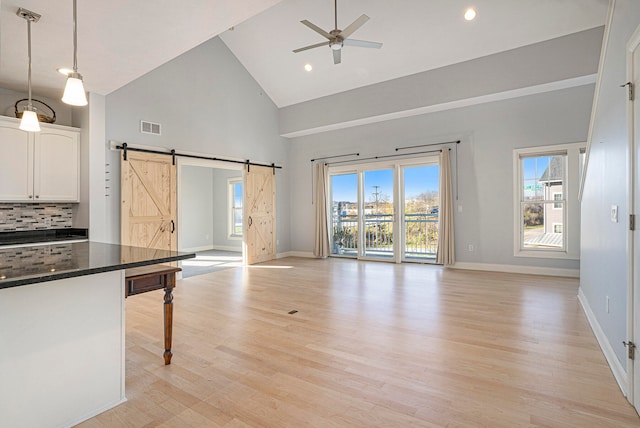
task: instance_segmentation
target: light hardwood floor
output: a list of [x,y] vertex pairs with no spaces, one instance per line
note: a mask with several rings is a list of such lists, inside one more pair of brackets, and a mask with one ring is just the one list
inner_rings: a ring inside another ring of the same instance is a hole
[[323,260],[287,258],[254,267],[230,269],[180,281],[175,291],[174,334],[174,355],[171,366],[163,366],[161,291],[130,297],[127,301],[126,391],[129,401],[80,425],[84,427],[306,427],[522,427],[638,427],[640,419],[620,392],[577,300],[578,280],[563,278],[450,270],[435,266],[366,262],[338,259]]

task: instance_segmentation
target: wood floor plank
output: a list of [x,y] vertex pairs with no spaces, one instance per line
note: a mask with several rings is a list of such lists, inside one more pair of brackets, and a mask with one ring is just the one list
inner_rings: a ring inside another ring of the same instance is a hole
[[170,366],[162,364],[162,290],[127,298],[126,375],[127,402],[80,425],[84,427],[203,426],[232,428],[261,427],[517,427],[639,427],[640,419],[619,390],[576,297],[579,283],[576,279],[444,269],[437,266],[367,262],[339,259],[326,260],[287,258],[249,267],[229,269],[179,281],[175,291],[173,360]]

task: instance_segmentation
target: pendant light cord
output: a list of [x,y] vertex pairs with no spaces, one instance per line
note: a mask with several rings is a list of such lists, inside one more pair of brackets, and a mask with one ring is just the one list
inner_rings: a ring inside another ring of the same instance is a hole
[[32,67],[31,44],[31,19],[27,19],[28,47],[28,109],[32,111],[32,88],[31,81]]
[[74,47],[73,70],[76,74],[78,69],[77,64],[77,4],[76,0],[73,0],[73,31]]
[[334,0],[334,8],[335,12],[334,17],[335,21],[335,29],[338,29],[337,18],[337,0]]

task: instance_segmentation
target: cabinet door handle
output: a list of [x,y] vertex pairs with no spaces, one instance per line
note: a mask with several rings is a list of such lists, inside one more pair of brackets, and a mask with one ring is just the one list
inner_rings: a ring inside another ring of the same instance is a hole
[[38,199],[39,197],[39,195],[36,195],[35,198]]
[[172,219],[170,224],[171,226],[171,233],[174,233],[175,231],[175,224],[173,220]]
[[33,195],[29,195],[29,198],[32,199],[33,197]]
[[253,217],[249,216],[248,221],[249,226],[252,226],[252,218]]

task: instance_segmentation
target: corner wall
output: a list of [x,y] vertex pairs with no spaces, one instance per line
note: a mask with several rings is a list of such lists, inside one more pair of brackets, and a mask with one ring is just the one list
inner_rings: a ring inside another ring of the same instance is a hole
[[[604,339],[613,350],[621,368],[626,367],[626,353],[622,341],[627,339],[627,277],[628,267],[627,238],[628,234],[627,219],[632,210],[628,203],[629,193],[627,110],[626,90],[619,86],[627,81],[626,70],[626,44],[640,23],[640,3],[636,0],[616,0],[612,23],[601,78],[601,86],[593,126],[593,131],[582,201],[581,291],[595,318],[604,334]],[[611,223],[610,214],[612,204],[618,206],[619,223]],[[604,304],[609,297],[609,313]]]

